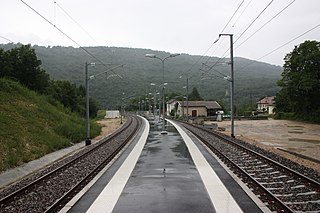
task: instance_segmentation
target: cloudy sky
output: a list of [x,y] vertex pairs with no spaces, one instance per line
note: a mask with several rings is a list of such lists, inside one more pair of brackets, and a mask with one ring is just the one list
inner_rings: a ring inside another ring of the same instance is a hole
[[[320,0],[198,0],[84,0],[23,0],[29,5],[65,33],[82,46],[109,46],[142,48],[195,55],[206,55],[222,57],[229,57],[228,49],[229,45],[229,37],[223,37],[216,43],[212,45],[220,33],[234,33],[234,55],[278,65],[282,65],[285,54],[291,51],[294,46],[306,40],[320,40]],[[1,0],[0,43],[8,43],[9,41],[47,46],[78,46],[73,42],[33,11],[20,0]],[[266,55],[284,44],[308,31],[312,28],[316,28],[267,56]],[[286,7],[286,9],[273,19],[273,17]],[[269,21],[259,32],[255,32]]]

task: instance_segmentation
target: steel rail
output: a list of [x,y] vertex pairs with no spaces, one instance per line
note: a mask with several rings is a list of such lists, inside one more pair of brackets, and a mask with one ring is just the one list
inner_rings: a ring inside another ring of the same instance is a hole
[[233,141],[235,139],[232,139],[227,136],[223,136],[219,134],[200,127],[195,125],[192,125],[188,123],[179,121],[179,122],[183,123],[186,128],[190,131],[197,137],[207,146],[217,154],[221,159],[225,159],[227,163],[240,172],[245,179],[249,179],[254,186],[258,187],[262,191],[263,195],[269,197],[267,198],[274,200],[271,204],[277,207],[277,208],[286,212],[294,212],[294,210],[292,209],[261,184],[249,174],[241,168],[227,156],[217,149],[211,144],[203,137],[192,129],[188,128],[188,125],[196,128],[201,130],[222,140],[230,144],[239,148],[248,153],[250,153],[263,160],[270,163],[272,165],[276,166],[280,170],[285,171],[290,174],[296,177],[306,184],[306,185],[310,185],[314,187],[316,191],[320,188],[320,183],[286,166],[255,151],[238,143]]
[[73,195],[77,194],[81,189],[85,187],[104,167],[119,153],[123,148],[133,137],[136,133],[140,124],[139,120],[138,119],[134,117],[139,125],[136,125],[133,131],[127,138],[112,154],[93,170],[77,184],[66,193],[58,200],[45,211],[45,213],[56,212],[57,212],[74,197]]
[[121,128],[119,129],[114,133],[108,137],[102,140],[101,143],[93,145],[92,144],[93,148],[90,147],[89,149],[80,155],[68,162],[43,175],[25,186],[24,186],[4,197],[0,199],[0,206],[7,203],[11,202],[15,197],[22,195],[26,191],[30,190],[31,189],[39,183],[44,180],[64,169],[76,162],[92,153],[103,146],[111,140],[119,135],[124,131],[129,128],[133,121],[132,117],[130,115],[127,123]]

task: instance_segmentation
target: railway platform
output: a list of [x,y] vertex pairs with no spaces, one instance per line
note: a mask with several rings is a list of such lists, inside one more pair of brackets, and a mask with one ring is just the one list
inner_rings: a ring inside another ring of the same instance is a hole
[[162,125],[157,120],[148,122],[145,119],[145,126],[136,139],[130,143],[122,154],[114,161],[110,167],[101,172],[99,176],[87,187],[83,190],[60,211],[63,212],[140,212],[138,213],[149,212],[251,212],[257,213],[260,212],[265,212],[263,205],[256,202],[243,190],[237,182],[220,164],[204,146],[198,142],[196,138],[177,124],[173,122],[167,122],[166,127],[168,134],[164,135],[160,134],[162,130]]

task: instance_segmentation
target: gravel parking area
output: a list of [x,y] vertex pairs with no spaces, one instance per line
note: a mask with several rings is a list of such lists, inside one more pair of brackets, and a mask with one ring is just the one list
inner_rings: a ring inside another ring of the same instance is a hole
[[[298,157],[292,155],[277,149],[280,148],[297,153],[314,158],[315,159],[320,160],[320,125],[286,120],[276,120],[271,119],[267,120],[235,120],[235,133],[236,137],[249,143],[253,143],[258,146],[276,153],[284,157],[286,157],[301,164],[314,169],[320,173],[320,164],[306,160],[303,160]],[[226,130],[221,132],[230,135],[230,121],[223,121],[221,122],[209,122],[212,123],[216,123],[220,127]]]

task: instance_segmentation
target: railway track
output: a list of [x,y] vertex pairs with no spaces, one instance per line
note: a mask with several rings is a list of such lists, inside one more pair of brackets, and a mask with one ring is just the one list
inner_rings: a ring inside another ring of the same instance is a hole
[[34,175],[24,180],[1,191],[0,204],[0,212],[57,212],[76,194],[88,183],[92,180],[101,169],[112,160],[117,153],[126,145],[136,133],[141,125],[141,119],[135,116],[128,116],[128,120],[124,126],[106,139],[98,143],[94,144],[71,156],[58,162]]
[[320,178],[318,174],[313,171],[288,160],[280,157],[249,144],[222,134],[217,132],[210,131],[201,127],[192,125],[185,123],[181,123],[185,128],[189,130],[194,134],[216,154],[242,181],[246,183],[253,192],[268,206],[271,211],[280,212],[311,212],[313,213],[320,212]]

